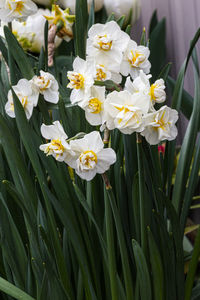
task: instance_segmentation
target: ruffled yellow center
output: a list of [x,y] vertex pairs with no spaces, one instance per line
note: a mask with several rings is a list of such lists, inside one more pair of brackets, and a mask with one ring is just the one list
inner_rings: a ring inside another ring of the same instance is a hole
[[154,127],[155,131],[156,130],[160,128],[165,131],[166,131],[166,128],[164,128],[168,125],[170,125],[170,122],[166,122],[166,120],[164,119],[166,112],[167,111],[163,111],[162,115],[161,116],[158,120],[155,120],[155,121],[158,126]]
[[97,162],[97,156],[95,152],[91,150],[89,150],[84,152],[80,155],[79,159],[80,163],[83,168],[89,169],[93,169]]
[[[10,1],[16,3],[16,9],[15,7],[14,12],[16,12],[20,14],[21,16],[24,6],[24,1],[20,1],[16,2],[15,0],[14,1]],[[9,9],[12,10],[12,4],[11,6],[10,2],[9,0],[7,4]]]
[[70,75],[69,73],[68,76],[67,76],[70,81],[70,84],[69,82],[68,87],[76,89],[80,89],[84,87],[84,76],[82,74],[74,72],[73,74],[73,71]]
[[96,74],[96,79],[99,81],[105,81],[107,76],[105,72],[104,71],[104,67],[102,64],[98,69],[97,67]]
[[97,43],[100,49],[105,51],[109,51],[111,49],[113,41],[109,39],[109,36],[108,38],[107,34],[100,36],[98,36],[98,41]]
[[150,93],[149,93],[151,97],[152,98],[150,99],[155,101],[156,99],[155,94],[155,90],[157,87],[157,85],[156,84],[152,84],[150,88]]
[[41,91],[45,91],[48,87],[50,83],[50,80],[49,79],[45,80],[46,79],[42,76],[38,76],[39,83],[39,87]]
[[97,114],[101,112],[101,104],[102,104],[100,100],[97,98],[93,98],[89,100],[89,104],[88,106],[91,111],[91,113]]
[[29,97],[25,96],[21,99],[22,106],[25,108],[28,103],[28,98]]
[[[137,112],[130,110],[132,109],[128,107],[128,105],[126,106],[114,106],[114,107],[125,115],[125,114],[130,113],[132,114],[131,118],[128,118],[130,119],[126,122],[126,126],[130,120],[134,118],[137,124],[141,123],[140,122]],[[123,120],[123,118],[119,118],[118,120],[118,124],[120,124]]]
[[64,151],[65,150],[63,144],[62,146],[62,142],[58,139],[54,139],[52,140],[51,141],[51,142],[45,150],[45,152],[47,155],[47,156],[52,154],[53,153],[57,153],[57,158],[60,155],[62,155]]
[[128,60],[132,67],[138,67],[139,65],[145,61],[145,56],[141,53],[138,51],[133,51],[133,49],[130,53]]

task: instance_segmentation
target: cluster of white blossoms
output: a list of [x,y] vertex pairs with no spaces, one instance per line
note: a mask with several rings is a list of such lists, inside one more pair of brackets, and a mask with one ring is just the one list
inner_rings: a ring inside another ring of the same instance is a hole
[[0,19],[1,21],[10,22],[14,20],[23,20],[27,18],[28,16],[36,13],[38,8],[37,7],[37,6],[33,1],[29,0],[1,0],[0,3]]
[[[176,124],[178,117],[177,111],[165,106],[161,107],[157,112],[154,105],[162,103],[166,100],[165,84],[163,79],[158,79],[154,83],[150,83],[151,75],[149,74],[151,66],[149,59],[150,52],[148,47],[139,45],[129,37],[129,35],[122,31],[114,20],[105,24],[96,24],[91,27],[88,34],[86,53],[87,53],[86,60],[76,57],[73,64],[73,71],[69,71],[67,75],[69,82],[67,87],[72,90],[70,98],[72,103],[77,103],[84,110],[87,121],[92,125],[101,125],[101,129],[107,127],[110,131],[116,128],[125,134],[140,133],[147,140],[149,144],[154,145],[162,141],[175,139],[177,132]],[[120,88],[115,91],[106,90],[105,86],[98,86],[99,82],[103,82],[111,79]],[[125,81],[124,91],[120,85],[123,76]]]
[[[22,14],[23,18],[22,19],[16,18],[12,21],[12,33],[13,33],[24,50],[33,52],[40,53],[41,49],[44,45],[44,28],[47,19],[51,27],[52,23],[58,27],[59,27],[55,41],[55,47],[57,48],[61,43],[63,39],[68,42],[73,38],[73,32],[72,27],[74,23],[75,19],[74,15],[69,14],[69,9],[63,10],[57,5],[52,5],[52,12],[48,9],[38,9],[36,13],[31,15],[27,17],[25,21],[21,21],[27,16],[24,14]],[[10,20],[7,16],[2,17],[5,22],[1,22],[0,31],[0,36],[4,37],[3,26]],[[1,19],[1,10],[0,11],[0,21]]]
[[104,149],[104,144],[100,135],[99,131],[94,131],[90,133],[85,135],[83,138],[71,140],[67,140],[68,138],[62,126],[59,121],[55,121],[52,125],[48,125],[42,124],[41,129],[42,136],[46,139],[51,141],[49,143],[41,145],[40,148],[47,155],[52,155],[57,161],[64,162],[69,166],[74,169],[77,174],[83,179],[88,181],[92,180],[97,173],[102,174],[106,172],[109,168],[111,164],[115,163],[116,159],[116,155],[113,149],[109,148]]
[[[58,89],[59,89],[58,83],[52,74],[48,73],[49,72],[40,71],[40,76],[35,76],[30,80],[24,79],[20,79],[16,86],[11,86],[14,92],[23,106],[27,119],[31,117],[33,112],[33,108],[37,106],[40,93],[44,98],[48,102],[56,104],[59,100],[59,93]],[[15,118],[15,114],[13,98],[13,94],[12,90],[9,90],[8,95],[8,100],[5,106],[5,111],[11,118]]]

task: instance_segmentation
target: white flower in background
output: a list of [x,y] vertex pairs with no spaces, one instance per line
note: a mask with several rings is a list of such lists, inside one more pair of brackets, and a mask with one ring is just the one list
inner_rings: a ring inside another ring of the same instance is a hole
[[37,7],[35,3],[32,2],[34,1],[28,0],[1,0],[0,5],[0,19],[1,21],[10,22],[17,19],[25,19],[30,15],[35,14],[37,11]]
[[132,20],[131,18],[132,24],[133,24],[139,19],[140,15],[141,8],[141,4],[140,0],[104,0],[104,5],[106,9],[108,15],[111,15],[109,14],[114,13],[116,18],[118,18],[122,16],[122,15],[126,15],[127,20],[131,12]]
[[119,92],[114,91],[107,96],[104,106],[105,114],[106,125],[109,130],[113,130],[114,128],[118,128],[122,133],[127,134],[131,134],[134,132],[140,132],[144,130],[143,115],[148,112],[149,106],[148,96],[142,95],[141,97],[140,93],[131,94],[127,91],[123,91]]
[[[27,119],[30,119],[31,116],[33,111],[34,106],[36,106],[38,101],[38,93],[33,90],[35,89],[32,89],[32,85],[29,81],[25,79],[21,79],[16,86],[12,86],[13,89],[15,93],[19,99],[24,109]],[[8,115],[12,118],[16,118],[15,117],[14,105],[12,92],[13,91],[9,90],[8,95],[8,101],[5,106],[5,110]]]
[[54,123],[53,121],[53,125],[48,125],[42,124],[41,128],[41,132],[43,137],[48,140],[52,140],[49,143],[40,145],[40,150],[44,151],[44,152],[48,157],[48,155],[52,155],[56,160],[61,162],[65,160],[68,156],[72,154],[70,147],[67,141],[66,141],[68,137],[64,131],[63,127],[62,126],[59,121],[55,121]]
[[86,49],[87,54],[95,59],[97,63],[102,62],[100,63],[106,66],[110,66],[110,69],[114,70],[114,67],[118,68],[122,61],[123,56],[123,52],[124,52],[127,46],[130,39],[129,35],[122,31],[119,26],[115,21],[111,21],[105,24],[96,24],[92,26],[88,32],[87,46]]
[[[51,16],[51,12],[47,9],[39,9],[36,14],[29,16],[26,20],[26,22],[13,21],[12,24],[12,29],[13,33],[16,37],[21,45],[24,49],[29,51],[39,53],[41,49],[44,45],[44,29],[46,20],[44,16],[44,15],[49,16]],[[62,41],[60,38],[56,37],[55,42],[55,47],[58,47]]]
[[39,93],[43,95],[45,100],[51,103],[58,103],[59,99],[59,93],[58,89],[59,89],[58,83],[52,74],[48,73],[49,72],[40,71],[40,76],[34,76],[31,81],[33,85]]
[[178,113],[176,110],[172,109],[167,106],[162,106],[159,110],[152,113],[147,114],[143,119],[145,126],[145,128],[143,132],[141,132],[141,135],[143,135],[149,144],[154,145],[158,144],[160,142],[165,140],[169,140],[170,141],[175,139],[177,135],[177,129],[175,125],[178,119]]
[[96,75],[95,80],[100,81],[112,80],[114,82],[118,84],[121,83],[122,79],[122,78],[121,74],[117,73],[118,72],[113,71],[108,67],[102,64],[96,64]]
[[45,17],[49,22],[51,24],[57,25],[57,28],[60,27],[60,30],[58,30],[57,35],[62,38],[66,41],[69,42],[73,37],[73,32],[72,27],[74,23],[75,19],[75,17],[74,15],[70,15],[70,13],[69,9],[64,10],[64,11],[57,5],[52,5],[52,15],[50,16],[45,16]]
[[92,86],[90,92],[90,96],[85,98],[84,100],[79,103],[79,106],[83,109],[85,110],[85,116],[87,120],[90,124],[94,126],[97,125],[101,125],[103,122],[104,111],[105,91],[105,87],[98,87]]
[[[75,13],[76,1],[77,0],[59,0],[58,3],[61,7],[66,8],[70,8],[71,12],[74,13]],[[93,1],[95,2],[95,11],[99,11],[103,6],[104,0],[97,0]],[[87,3],[88,1],[88,9],[89,11],[92,3],[92,0],[88,0]]]
[[73,63],[73,71],[68,71],[67,76],[70,82],[67,86],[68,88],[72,89],[71,96],[70,94],[70,99],[72,103],[78,102],[82,100],[87,96],[90,91],[91,86],[94,84],[94,80],[96,72],[95,67],[94,61],[89,58],[86,59],[86,61],[80,58],[81,57],[76,57]]
[[124,54],[123,61],[122,60],[120,71],[122,75],[127,76],[130,74],[133,79],[137,77],[139,74],[141,69],[147,75],[150,71],[151,65],[148,59],[150,52],[148,47],[140,46],[138,46],[136,42],[132,40],[130,40],[126,50]]
[[104,144],[101,137],[99,132],[95,131],[85,135],[84,138],[79,139],[70,141],[70,145],[71,149],[75,154],[66,160],[67,164],[74,169],[77,174],[83,179],[85,179],[88,181],[92,180],[97,173],[102,174],[109,169],[110,165],[115,163],[116,159],[116,155],[113,149],[109,148],[104,149]]
[[155,82],[155,83],[151,85],[150,89],[150,93],[151,99],[153,103],[161,103],[165,101],[166,100],[165,85],[164,80],[162,79],[160,79]]
[[38,4],[40,4],[44,6],[51,6],[52,2],[52,0],[34,0],[32,1]]

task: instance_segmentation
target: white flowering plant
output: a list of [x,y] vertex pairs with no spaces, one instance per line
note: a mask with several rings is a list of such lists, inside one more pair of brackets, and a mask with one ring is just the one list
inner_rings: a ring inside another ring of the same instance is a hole
[[[195,47],[200,35],[200,29],[192,40],[189,52],[176,80],[169,76],[171,64],[165,64],[165,20],[158,21],[154,13],[150,26],[149,37],[143,29],[140,42],[136,43],[131,36],[126,16],[115,18],[112,13],[106,20],[103,10],[95,14],[95,9],[102,8],[102,1],[76,0],[75,12],[64,6],[66,1],[61,1],[62,8],[53,3],[51,13],[45,13],[46,23],[42,22],[44,36],[39,56],[31,54],[24,49],[11,25],[4,27],[4,37],[0,38],[1,63],[0,84],[0,245],[1,264],[0,273],[0,289],[2,299],[41,300],[45,299],[94,300],[108,299],[117,300],[197,300],[200,294],[200,286],[197,267],[200,250],[200,232],[198,225],[188,226],[188,218],[193,199],[200,199],[197,190],[199,181],[200,145],[198,138],[200,119],[200,88],[199,67]],[[5,21],[11,22],[19,14],[20,23],[32,16],[27,12],[36,6],[26,1],[3,1],[0,8]],[[180,150],[179,158],[177,163],[176,139],[178,132],[177,125],[181,111],[188,117],[189,123]],[[191,96],[183,90],[184,77],[191,56],[194,67],[195,95]],[[197,228],[195,243],[191,242],[190,232]],[[62,39],[62,48],[56,49],[58,39]],[[102,22],[94,22],[101,17]],[[170,103],[169,89],[172,97]],[[107,0],[106,9],[110,6]]]

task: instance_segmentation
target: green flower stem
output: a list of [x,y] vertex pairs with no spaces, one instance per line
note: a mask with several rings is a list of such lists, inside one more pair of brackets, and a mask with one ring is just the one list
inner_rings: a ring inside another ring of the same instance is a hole
[[110,280],[111,292],[112,298],[113,300],[118,299],[118,293],[119,295],[118,288],[117,278],[116,259],[114,241],[113,218],[109,201],[106,191],[104,191],[105,207],[105,214],[106,234],[107,241],[108,261],[108,265]]
[[[115,223],[119,245],[121,256],[122,266],[125,284],[126,294],[127,300],[133,300],[133,284],[128,257],[127,246],[126,248],[125,237],[119,212],[116,204],[116,200],[113,193],[112,188],[109,182],[109,180],[106,174],[103,174],[104,183],[105,183],[106,190],[112,211],[115,222]],[[112,298],[114,300],[118,298]]]
[[140,211],[140,215],[141,233],[141,245],[142,249],[145,254],[147,253],[146,248],[147,250],[147,240],[146,233],[145,214],[145,210],[144,187],[144,172],[143,159],[142,140],[140,135],[138,133],[136,137],[137,147],[137,151],[138,165],[139,183],[139,195]]

